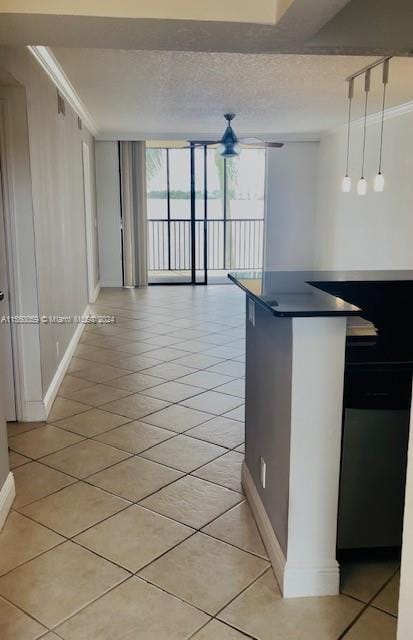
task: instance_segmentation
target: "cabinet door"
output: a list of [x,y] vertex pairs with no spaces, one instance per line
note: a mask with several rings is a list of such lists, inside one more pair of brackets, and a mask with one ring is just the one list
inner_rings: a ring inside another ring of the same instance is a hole
[[346,409],[345,414],[343,440],[338,528],[338,548],[343,549],[400,546],[401,541],[409,425],[409,410],[376,410]]

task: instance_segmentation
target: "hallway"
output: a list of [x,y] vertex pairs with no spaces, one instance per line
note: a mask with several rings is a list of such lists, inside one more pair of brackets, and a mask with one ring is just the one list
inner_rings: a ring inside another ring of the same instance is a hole
[[397,562],[383,561],[364,568],[353,564],[343,568],[343,596],[283,600],[273,577],[267,555],[247,505],[240,482],[244,442],[244,297],[235,286],[153,287],[146,289],[103,289],[92,311],[95,315],[116,317],[116,323],[86,326],[47,423],[9,423],[9,441],[18,497],[0,538],[0,633],[1,640],[63,640],[246,640],[316,640],[394,639],[396,626]]

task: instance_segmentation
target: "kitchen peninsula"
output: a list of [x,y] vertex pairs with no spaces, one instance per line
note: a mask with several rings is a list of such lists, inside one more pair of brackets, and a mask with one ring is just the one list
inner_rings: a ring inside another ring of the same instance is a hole
[[[395,386],[404,388],[403,403],[410,402],[413,347],[410,327],[413,315],[413,271],[349,271],[236,272],[228,277],[247,294],[246,363],[246,449],[243,470],[243,485],[264,541],[284,597],[334,595],[339,592],[339,567],[336,556],[342,433],[344,376],[348,360],[368,357],[376,362],[403,364],[403,384]],[[359,318],[366,335],[355,349],[348,349],[348,318]]]

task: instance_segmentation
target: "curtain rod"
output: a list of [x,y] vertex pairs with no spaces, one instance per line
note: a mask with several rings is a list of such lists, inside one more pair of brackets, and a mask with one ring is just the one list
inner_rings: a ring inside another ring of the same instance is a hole
[[353,80],[359,76],[364,74],[368,71],[376,67],[381,65],[387,61],[388,61],[394,56],[385,56],[387,57],[383,57],[376,61],[368,65],[367,65],[358,71],[352,74],[346,78],[346,81],[351,82],[349,81]]

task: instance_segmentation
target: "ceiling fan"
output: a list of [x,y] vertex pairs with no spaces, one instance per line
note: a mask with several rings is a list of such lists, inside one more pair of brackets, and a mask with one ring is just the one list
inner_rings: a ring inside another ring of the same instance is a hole
[[234,113],[223,114],[227,122],[227,126],[221,139],[217,141],[205,140],[195,140],[189,141],[191,145],[200,146],[206,146],[219,145],[218,151],[222,157],[237,157],[241,152],[241,145],[249,146],[250,145],[256,148],[278,148],[283,147],[283,143],[277,142],[268,142],[261,139],[252,137],[248,138],[242,138],[238,139],[232,127],[231,122],[235,117]]

